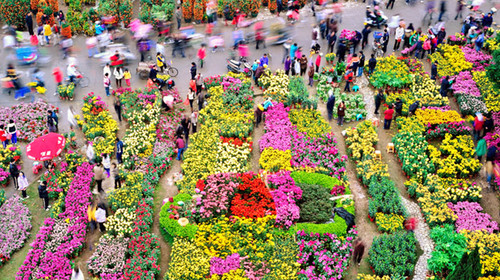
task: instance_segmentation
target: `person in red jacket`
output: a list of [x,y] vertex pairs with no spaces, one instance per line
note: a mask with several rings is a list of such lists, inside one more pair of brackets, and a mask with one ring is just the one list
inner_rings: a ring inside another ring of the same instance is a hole
[[206,56],[206,49],[205,44],[202,44],[200,48],[197,53],[197,56],[199,60],[200,66],[200,68],[203,68],[204,63]]
[[388,109],[384,111],[384,129],[388,130],[389,128],[390,130],[390,125],[392,121],[394,111],[393,106],[394,105],[389,105]]
[[477,112],[474,121],[474,139],[477,140],[478,140],[482,130],[484,122],[484,118],[482,114],[479,112]]
[[9,139],[7,138],[7,134],[8,134],[4,128],[4,124],[0,125],[0,140],[2,143],[5,150],[6,147],[9,143]]
[[354,79],[354,75],[352,70],[350,69],[349,69],[346,74],[344,78],[345,78],[346,82],[345,86],[344,91],[349,92],[350,92],[350,84],[352,83]]

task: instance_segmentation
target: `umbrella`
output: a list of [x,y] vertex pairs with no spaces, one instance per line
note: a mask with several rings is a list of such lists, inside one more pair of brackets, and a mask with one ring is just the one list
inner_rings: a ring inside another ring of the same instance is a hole
[[40,137],[36,139],[26,147],[27,157],[33,160],[38,160],[43,161],[52,159],[57,156],[61,153],[65,145],[66,140],[64,136],[56,133],[50,133]]

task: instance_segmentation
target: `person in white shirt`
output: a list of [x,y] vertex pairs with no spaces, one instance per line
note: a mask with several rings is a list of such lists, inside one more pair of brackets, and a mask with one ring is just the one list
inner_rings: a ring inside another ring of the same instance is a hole
[[71,280],[84,280],[84,278],[83,274],[80,270],[78,266],[74,266],[76,267],[72,270]]
[[395,34],[395,38],[394,51],[398,50],[400,46],[401,41],[402,41],[405,34],[405,27],[403,23],[401,23],[396,29]]
[[26,193],[26,190],[29,185],[29,183],[24,173],[25,172],[20,171],[19,173],[18,182],[18,188],[22,193],[23,200],[24,199],[29,198]]
[[106,208],[104,204],[100,203],[95,213],[96,222],[98,223],[100,232],[104,232],[105,231],[105,227],[104,224],[106,221],[106,212],[105,208]]
[[124,73],[122,68],[121,66],[114,69],[113,75],[115,76],[116,84],[117,88],[121,88],[122,86],[122,81],[124,77]]
[[78,126],[77,122],[74,116],[74,111],[73,106],[70,106],[68,110],[67,117],[68,117],[68,121],[70,125],[70,129],[72,130]]
[[109,77],[110,77],[112,73],[111,74],[111,69],[109,63],[106,63],[106,64],[103,69],[103,75],[104,77],[107,72],[108,76]]
[[92,163],[93,163],[95,158],[95,154],[92,144],[93,143],[89,141],[87,145],[86,155],[89,162]]
[[67,74],[69,78],[70,82],[74,82],[76,77],[79,75],[78,71],[76,67],[77,66],[73,64],[69,64],[67,68]]
[[107,177],[109,178],[110,177],[110,173],[111,163],[109,154],[105,153],[103,154],[102,155],[102,163],[104,168],[107,173]]

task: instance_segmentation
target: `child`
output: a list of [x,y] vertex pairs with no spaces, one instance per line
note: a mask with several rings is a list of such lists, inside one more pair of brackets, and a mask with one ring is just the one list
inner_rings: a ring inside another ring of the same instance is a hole
[[130,87],[131,83],[130,84],[131,74],[127,68],[126,67],[123,75],[127,86]]
[[22,194],[23,200],[27,198],[29,198],[29,196],[27,196],[26,190],[29,185],[27,178],[25,176],[24,172],[20,171],[19,173],[18,182],[19,190],[21,190]]
[[114,188],[116,189],[121,188],[121,179],[119,173],[119,169],[116,163],[112,163],[112,168],[113,166],[112,173],[115,183]]

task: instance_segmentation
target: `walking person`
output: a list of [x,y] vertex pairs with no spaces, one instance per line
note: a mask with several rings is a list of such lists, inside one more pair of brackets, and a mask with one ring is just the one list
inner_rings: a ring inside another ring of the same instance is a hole
[[336,32],[335,33],[334,31],[330,33],[328,37],[328,47],[329,53],[333,53],[334,51],[334,46],[336,42],[337,39]]
[[259,106],[257,106],[254,111],[255,123],[256,124],[255,126],[257,129],[262,120],[262,116],[263,112]]
[[39,198],[43,200],[44,209],[47,211],[48,211],[50,207],[49,204],[49,198],[47,188],[47,181],[42,181],[40,185],[38,186],[38,190]]
[[384,111],[384,129],[389,131],[392,120],[394,112],[393,105],[389,105],[388,109]]
[[334,105],[335,107],[335,94],[334,96],[333,91],[330,91],[329,94],[329,96],[326,107],[327,107],[328,119],[330,121],[332,120]]
[[344,78],[345,78],[346,82],[344,89],[344,91],[349,92],[350,92],[350,85],[353,81],[354,77],[353,71],[350,69],[348,69],[346,74]]
[[356,263],[359,267],[364,253],[365,247],[364,243],[361,238],[357,238],[353,243],[354,250],[353,253],[353,259],[355,263]]
[[177,153],[177,160],[180,161],[181,161],[183,153],[185,149],[185,143],[183,139],[182,140],[182,136],[178,136],[176,141]]
[[17,144],[17,127],[14,121],[15,120],[10,119],[9,122],[9,124],[7,126],[7,132],[8,132],[10,136],[9,136],[12,144],[15,145]]
[[440,11],[438,19],[438,22],[441,22],[442,20],[442,18],[446,11],[446,2],[445,0],[441,0],[440,5]]
[[116,157],[119,165],[120,164],[122,163],[122,157],[124,145],[122,141],[118,138],[116,138]]
[[103,193],[104,191],[102,188],[102,182],[104,179],[104,170],[101,163],[99,162],[94,166],[93,170],[94,174],[94,179],[96,183],[97,187],[97,191],[100,193]]
[[290,74],[291,64],[292,66],[292,61],[290,57],[290,56],[287,55],[284,63],[284,70],[286,75],[288,76]]
[[386,9],[389,9],[389,6],[392,11],[395,1],[395,0],[390,0],[387,2]]
[[359,63],[357,77],[361,77],[362,76],[365,63],[365,56],[362,51],[359,51]]
[[9,135],[5,129],[3,124],[1,124],[0,127],[0,140],[2,143],[4,150],[9,143],[10,133]]
[[10,162],[9,168],[9,172],[11,177],[13,180],[16,191],[19,187],[18,183],[18,179],[20,172],[14,159],[12,158]]
[[204,82],[203,75],[200,73],[199,72],[196,76],[196,80],[195,78],[196,84],[196,94],[200,94],[202,90]]
[[122,81],[124,77],[124,73],[122,67],[120,66],[115,68],[113,73],[114,75],[117,88],[121,88],[122,86]]
[[486,174],[488,185],[488,190],[491,191],[492,189],[491,185],[491,181],[493,176],[494,163],[493,163],[496,159],[496,154],[497,150],[496,146],[492,145],[493,146],[488,147],[486,155]]
[[111,171],[114,181],[114,188],[117,189],[121,188],[121,178],[119,172],[120,172],[117,164],[113,162],[112,165],[112,171]]
[[91,231],[92,234],[97,227],[97,224],[95,216],[95,213],[97,209],[97,205],[96,201],[93,201],[88,207],[87,211],[87,215]]
[[375,54],[371,54],[371,57],[368,64],[369,69],[368,74],[371,75],[374,71],[377,64],[377,61],[374,55]]
[[122,104],[120,99],[118,95],[115,95],[114,102],[114,108],[117,114],[120,123],[122,120]]
[[124,73],[124,77],[127,87],[130,87],[131,85],[131,81],[130,83],[131,78],[131,74],[129,70],[126,68],[125,67]]
[[189,138],[189,132],[191,127],[191,123],[189,118],[188,117],[186,113],[183,117],[183,119],[181,121],[181,126],[182,126],[185,138],[185,142],[187,145]]
[[93,143],[89,141],[87,144],[86,155],[87,159],[89,163],[93,164],[95,159],[95,153],[92,144]]
[[361,31],[363,37],[362,40],[362,49],[364,49],[368,43],[369,35],[371,32],[371,27],[368,25],[366,25],[362,31],[362,33]]
[[188,93],[188,96],[189,104],[192,112],[193,110],[193,103],[196,95],[192,88],[191,87]]
[[337,111],[338,119],[338,125],[341,126],[343,125],[344,116],[345,116],[346,107],[343,101],[340,101],[340,105],[339,103]]
[[314,83],[314,77],[315,71],[314,66],[311,61],[309,68],[308,74],[309,80],[309,86],[312,87],[313,87]]
[[474,132],[473,131],[474,140],[476,140],[476,142],[481,134],[484,122],[484,118],[482,114],[479,112],[477,112],[474,121],[474,126],[473,124]]
[[318,73],[319,73],[319,69],[321,64],[321,59],[323,55],[323,53],[319,53],[316,58],[315,63],[316,68],[315,72]]
[[197,126],[198,116],[199,116],[198,112],[194,111],[193,111],[191,115],[191,120],[192,132],[193,134],[197,132]]
[[343,40],[341,40],[338,45],[337,48],[337,52],[336,54],[338,58],[338,61],[339,63],[344,61],[344,59],[346,51],[346,46]]
[[482,157],[486,154],[487,150],[487,144],[485,139],[483,138],[482,138],[477,142],[476,151],[477,158],[481,164],[482,161]]
[[28,12],[25,18],[25,22],[30,36],[32,36],[34,35],[33,26],[33,20],[32,13],[30,12]]
[[300,66],[300,76],[302,76],[306,73],[307,69],[307,64],[308,60],[306,56],[304,55],[302,55],[299,60]]
[[67,112],[67,116],[71,131],[78,127],[78,124],[76,119],[74,115],[75,115],[73,106],[70,106]]
[[180,29],[181,28],[182,12],[180,8],[180,6],[177,6],[175,13],[175,17],[177,22],[177,29]]
[[191,65],[190,72],[191,76],[191,80],[195,80],[195,79],[197,72],[197,68],[195,62],[192,62]]
[[76,264],[75,266],[72,270],[71,280],[83,280],[85,279],[83,273]]
[[110,96],[110,86],[111,80],[110,82],[109,74],[107,73],[104,74],[103,83],[105,89],[106,95],[106,96]]
[[22,198],[25,199],[30,198],[28,197],[26,191],[29,185],[29,183],[24,173],[25,172],[20,171],[19,173],[18,182],[18,188],[21,192],[22,194]]
[[375,110],[374,114],[379,114],[378,110],[379,110],[380,107],[382,102],[384,99],[384,95],[382,89],[379,89],[377,95],[375,97]]
[[106,229],[105,228],[104,224],[106,221],[106,207],[103,203],[99,203],[96,211],[95,214],[96,221],[99,227],[99,231],[101,232],[105,232]]
[[198,111],[201,111],[203,109],[205,100],[205,94],[206,93],[202,92],[198,95],[198,101],[197,99],[198,105]]
[[110,174],[111,162],[110,157],[108,153],[104,153],[103,155],[102,153],[102,162],[104,169],[105,170],[107,174],[107,178],[111,177],[110,176]]
[[203,68],[205,59],[206,59],[206,47],[204,43],[203,43],[197,53],[197,55],[199,62],[200,68]]
[[456,13],[455,20],[457,20],[459,16],[461,20],[462,18],[462,13],[464,5],[464,4],[463,0],[458,0],[457,3],[456,9],[457,15]]

